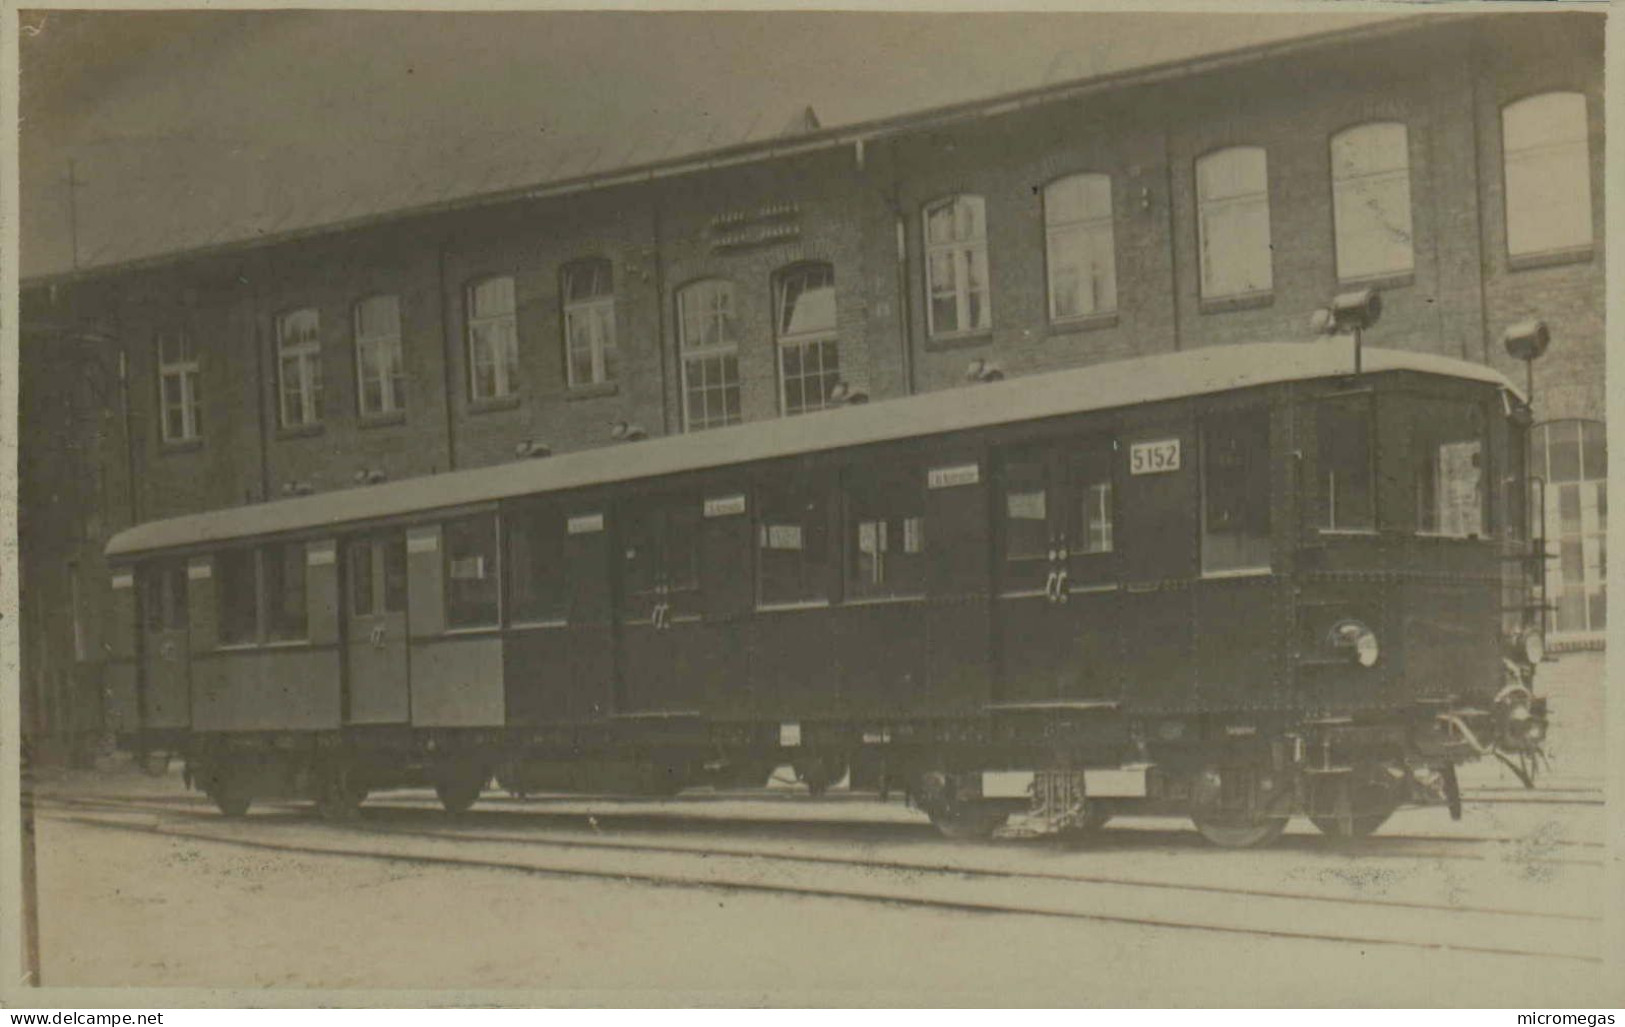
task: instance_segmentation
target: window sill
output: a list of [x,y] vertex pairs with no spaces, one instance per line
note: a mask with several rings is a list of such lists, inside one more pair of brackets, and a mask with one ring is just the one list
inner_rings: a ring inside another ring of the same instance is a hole
[[1317,533],[1324,537],[1377,537],[1380,533],[1375,529],[1341,528],[1317,528]]
[[160,455],[171,455],[197,452],[203,448],[203,441],[201,437],[162,441],[160,449]]
[[1595,244],[1588,244],[1581,246],[1543,252],[1508,256],[1508,270],[1517,271],[1589,262],[1594,259]]
[[617,382],[604,382],[572,386],[568,387],[564,395],[567,401],[584,400],[607,397],[618,394],[619,388]]
[[993,333],[991,329],[977,331],[927,336],[925,344],[926,350],[947,350],[987,345],[993,342]]
[[1205,315],[1266,308],[1274,304],[1274,294],[1271,290],[1216,298],[1201,298],[1198,312]]
[[321,423],[279,427],[276,432],[276,438],[280,440],[314,437],[324,433],[326,427]]
[[404,410],[397,410],[381,413],[361,416],[358,421],[358,427],[363,430],[367,429],[401,425],[406,422],[406,414]]
[[1249,567],[1215,570],[1204,570],[1201,575],[1202,580],[1219,580],[1241,578],[1269,577],[1273,572],[1272,566],[1263,566],[1261,567]]
[[475,626],[448,628],[444,629],[438,637],[445,638],[451,638],[484,635],[497,635],[501,630],[500,625],[481,625]]
[[1047,333],[1049,337],[1063,336],[1115,327],[1119,325],[1119,314],[1114,312],[1104,313],[1050,322]]
[[522,399],[518,393],[511,393],[507,395],[472,400],[468,402],[467,411],[471,414],[479,414],[517,409],[520,405]]
[[569,622],[564,619],[552,619],[546,620],[514,622],[507,626],[510,631],[527,631],[549,629],[561,629],[569,626]]
[[1338,279],[1338,289],[1347,291],[1351,290],[1370,289],[1379,290],[1394,289],[1412,286],[1415,282],[1415,273],[1413,269],[1403,271],[1387,272],[1360,277]]
[[1421,531],[1415,531],[1414,537],[1421,539],[1478,543],[1496,541],[1495,537],[1487,534],[1481,535],[1468,535]]
[[882,595],[857,597],[847,599],[842,605],[848,607],[860,607],[905,604],[916,604],[924,602],[927,597],[923,594],[903,594],[899,595]]
[[758,604],[755,608],[758,613],[790,612],[830,608],[831,602],[827,599],[809,600]]

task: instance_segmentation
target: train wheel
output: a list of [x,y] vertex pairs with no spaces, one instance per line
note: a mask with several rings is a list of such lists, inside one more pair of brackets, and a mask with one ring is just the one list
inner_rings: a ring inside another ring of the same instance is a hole
[[221,773],[215,780],[207,792],[209,797],[225,817],[238,818],[246,815],[251,805],[252,795],[237,776],[227,773]]
[[1008,820],[1009,812],[978,803],[962,803],[928,812],[933,824],[944,837],[955,840],[978,840],[990,838]]
[[453,815],[465,813],[481,797],[488,775],[482,770],[460,771],[446,775],[435,782],[435,792],[446,812]]
[[1063,828],[1059,834],[1060,840],[1067,844],[1077,844],[1085,842],[1100,832],[1111,819],[1111,813],[1101,809],[1097,803],[1089,803],[1082,819]]
[[1369,836],[1380,828],[1398,808],[1405,795],[1404,778],[1379,767],[1363,767],[1356,776],[1342,778],[1337,781],[1329,803],[1321,801],[1310,807],[1319,811],[1308,819],[1323,833],[1334,840],[1351,840]]
[[831,757],[816,757],[808,761],[794,763],[793,768],[798,779],[805,783],[811,796],[816,798],[824,795],[830,787],[838,783],[846,776],[848,770],[846,761]]
[[1216,846],[1227,848],[1253,848],[1270,844],[1280,837],[1289,821],[1293,798],[1292,792],[1268,775],[1243,769],[1219,770],[1209,769],[1198,776],[1193,793],[1192,822],[1204,838]]
[[1332,816],[1316,816],[1309,818],[1314,825],[1327,836],[1335,839],[1347,840],[1365,837],[1374,833],[1388,820],[1391,813],[1382,813],[1347,818]]
[[326,820],[339,821],[352,819],[358,814],[359,808],[368,796],[368,790],[361,785],[355,772],[349,768],[340,767],[328,771],[321,776],[318,786],[319,790],[316,806],[321,817]]

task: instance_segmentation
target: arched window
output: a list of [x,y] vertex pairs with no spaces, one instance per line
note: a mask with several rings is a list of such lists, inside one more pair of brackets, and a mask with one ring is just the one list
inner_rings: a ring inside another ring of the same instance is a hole
[[364,417],[404,411],[406,402],[399,303],[398,296],[380,295],[363,300],[354,306],[355,351],[357,370],[358,411]]
[[1116,308],[1116,293],[1111,178],[1102,174],[1078,174],[1052,182],[1044,189],[1044,206],[1050,319],[1057,322],[1114,312]]
[[685,430],[694,431],[740,423],[742,419],[739,375],[737,321],[734,283],[725,280],[712,279],[691,283],[678,292],[678,339],[681,361]]
[[781,408],[787,416],[826,408],[830,391],[840,379],[839,349],[836,334],[836,308],[833,268],[829,263],[807,263],[782,270],[775,278],[775,331],[778,347]]
[[1507,105],[1502,112],[1502,134],[1506,199],[1507,247],[1511,257],[1588,246],[1593,242],[1591,183],[1586,98],[1576,92],[1552,92],[1529,97]]
[[276,319],[279,395],[279,417],[282,428],[295,428],[319,424],[322,419],[322,376],[319,316],[315,307],[289,311]]
[[564,334],[568,383],[571,388],[616,381],[617,370],[615,302],[611,262],[603,259],[577,260],[565,266],[561,274],[564,317]]
[[1543,530],[1548,550],[1558,558],[1548,563],[1547,581],[1548,597],[1556,606],[1550,628],[1554,635],[1599,634],[1606,629],[1607,443],[1604,423],[1586,420],[1560,420],[1536,426],[1531,432],[1531,475],[1544,481]]
[[467,297],[467,306],[470,396],[474,400],[492,399],[515,394],[518,389],[518,351],[514,281],[511,276],[488,278],[469,287]]
[[1333,136],[1330,142],[1337,270],[1340,281],[1411,271],[1414,265],[1407,128],[1400,122],[1383,122],[1355,126]]
[[926,206],[924,213],[928,298],[928,327],[931,335],[940,336],[987,330],[991,327],[991,317],[985,208],[983,197],[959,194]]
[[1196,161],[1201,291],[1203,298],[1221,298],[1269,291],[1272,287],[1271,239],[1266,152],[1261,147],[1234,147],[1209,153]]

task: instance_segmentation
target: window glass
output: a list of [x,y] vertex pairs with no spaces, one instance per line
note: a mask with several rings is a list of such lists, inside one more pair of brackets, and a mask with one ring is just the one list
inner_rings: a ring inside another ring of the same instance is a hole
[[1270,565],[1270,440],[1268,411],[1260,409],[1210,417],[1203,423],[1201,439],[1202,473],[1202,566],[1205,573],[1247,569],[1267,569]]
[[564,320],[568,382],[572,387],[616,381],[617,366],[615,304],[612,269],[609,261],[600,259],[578,261],[566,266],[563,272]]
[[445,582],[447,626],[453,628],[495,626],[499,618],[499,584],[497,558],[497,526],[495,515],[481,515],[446,522],[443,529],[446,558]]
[[385,610],[389,612],[404,612],[407,607],[408,566],[404,534],[396,534],[380,544],[383,566]]
[[1581,93],[1557,92],[1528,97],[1503,108],[1502,123],[1508,253],[1514,256],[1584,246],[1593,242],[1591,182],[1586,98]]
[[1319,528],[1331,530],[1369,530],[1375,527],[1374,473],[1372,443],[1374,424],[1372,401],[1368,396],[1351,396],[1319,401],[1316,408],[1317,464],[1316,496]]
[[506,520],[510,593],[510,622],[517,623],[561,620],[567,617],[570,592],[565,560],[565,522],[562,515],[551,509],[516,511]]
[[377,296],[362,301],[355,306],[355,338],[357,369],[358,409],[365,416],[405,410],[405,382],[398,297],[392,296]]
[[1332,137],[1331,151],[1337,267],[1339,278],[1344,280],[1407,271],[1414,267],[1407,130],[1402,123],[1390,122],[1355,126]]
[[1203,298],[1225,297],[1267,291],[1272,288],[1271,237],[1266,153],[1260,147],[1233,147],[1206,155],[1196,162],[1199,246],[1202,293]]
[[178,442],[201,437],[201,404],[199,362],[190,334],[180,330],[159,332],[156,342],[158,353],[161,416],[160,421],[162,439],[167,442]]
[[1607,453],[1605,427],[1601,422],[1568,420],[1537,425],[1531,432],[1533,466],[1548,473],[1542,506],[1533,513],[1544,520],[1542,528],[1548,550],[1558,557],[1547,564],[1547,591],[1556,607],[1546,627],[1555,635],[1596,634],[1606,630]]
[[764,604],[817,601],[829,599],[830,542],[829,527],[830,496],[815,486],[797,482],[765,483],[759,491],[757,531],[758,535],[759,601]]
[[282,427],[299,427],[320,423],[323,415],[323,386],[318,312],[312,307],[285,313],[277,319],[278,376],[280,395],[279,414]]
[[374,548],[369,541],[361,541],[351,545],[348,550],[349,555],[348,570],[350,586],[352,612],[358,615],[369,615],[375,612]]
[[220,552],[214,559],[214,573],[218,618],[218,634],[221,644],[242,644],[256,642],[258,634],[258,586],[256,578],[256,553],[249,548]]
[[1101,174],[1074,175],[1052,183],[1044,190],[1044,206],[1050,311],[1052,322],[1112,312],[1116,309],[1116,292],[1111,179]]
[[921,595],[926,589],[924,471],[915,465],[865,469],[849,476],[847,491],[847,594],[854,598]]
[[964,195],[945,199],[927,207],[924,215],[927,259],[928,326],[932,336],[986,330],[991,327],[991,313],[984,199],[980,196]]
[[1004,499],[1001,512],[1004,522],[1004,554],[1007,563],[1049,559],[1051,536],[1049,528],[1047,464],[1040,458],[1018,458],[1008,459],[1003,467]]
[[477,283],[468,290],[468,333],[470,384],[470,396],[476,400],[513,395],[518,389],[518,353],[514,280],[504,275]]
[[781,408],[787,416],[826,408],[831,391],[840,379],[839,349],[835,334],[836,324],[834,277],[831,264],[822,263],[801,265],[781,272],[776,283],[776,320],[779,348]]
[[185,562],[161,562],[142,568],[142,580],[144,584],[143,607],[149,632],[185,630],[189,625],[188,580]]
[[1475,404],[1435,401],[1414,413],[1412,427],[1412,455],[1417,531],[1457,537],[1485,537],[1487,527],[1485,520],[1486,498],[1482,410]]
[[302,542],[266,546],[261,552],[262,571],[267,609],[267,628],[269,640],[276,641],[307,639],[306,566],[306,547]]
[[742,419],[734,284],[724,280],[708,280],[691,284],[678,293],[678,340],[682,358],[685,430],[694,431],[740,423]]

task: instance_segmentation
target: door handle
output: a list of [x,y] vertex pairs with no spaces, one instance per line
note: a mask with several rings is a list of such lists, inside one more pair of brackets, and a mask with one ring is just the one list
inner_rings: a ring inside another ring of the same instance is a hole
[[1066,589],[1069,573],[1066,569],[1061,569],[1057,575],[1055,587],[1055,602],[1065,604],[1068,600],[1068,593]]
[[372,626],[369,635],[369,641],[373,648],[379,649],[384,648],[386,630],[384,625],[380,624]]
[[661,601],[654,604],[651,612],[650,623],[654,630],[660,630],[662,626],[662,612],[664,605]]
[[1052,568],[1048,574],[1044,588],[1044,592],[1047,601],[1052,603],[1056,602],[1056,586],[1058,578],[1058,572]]

